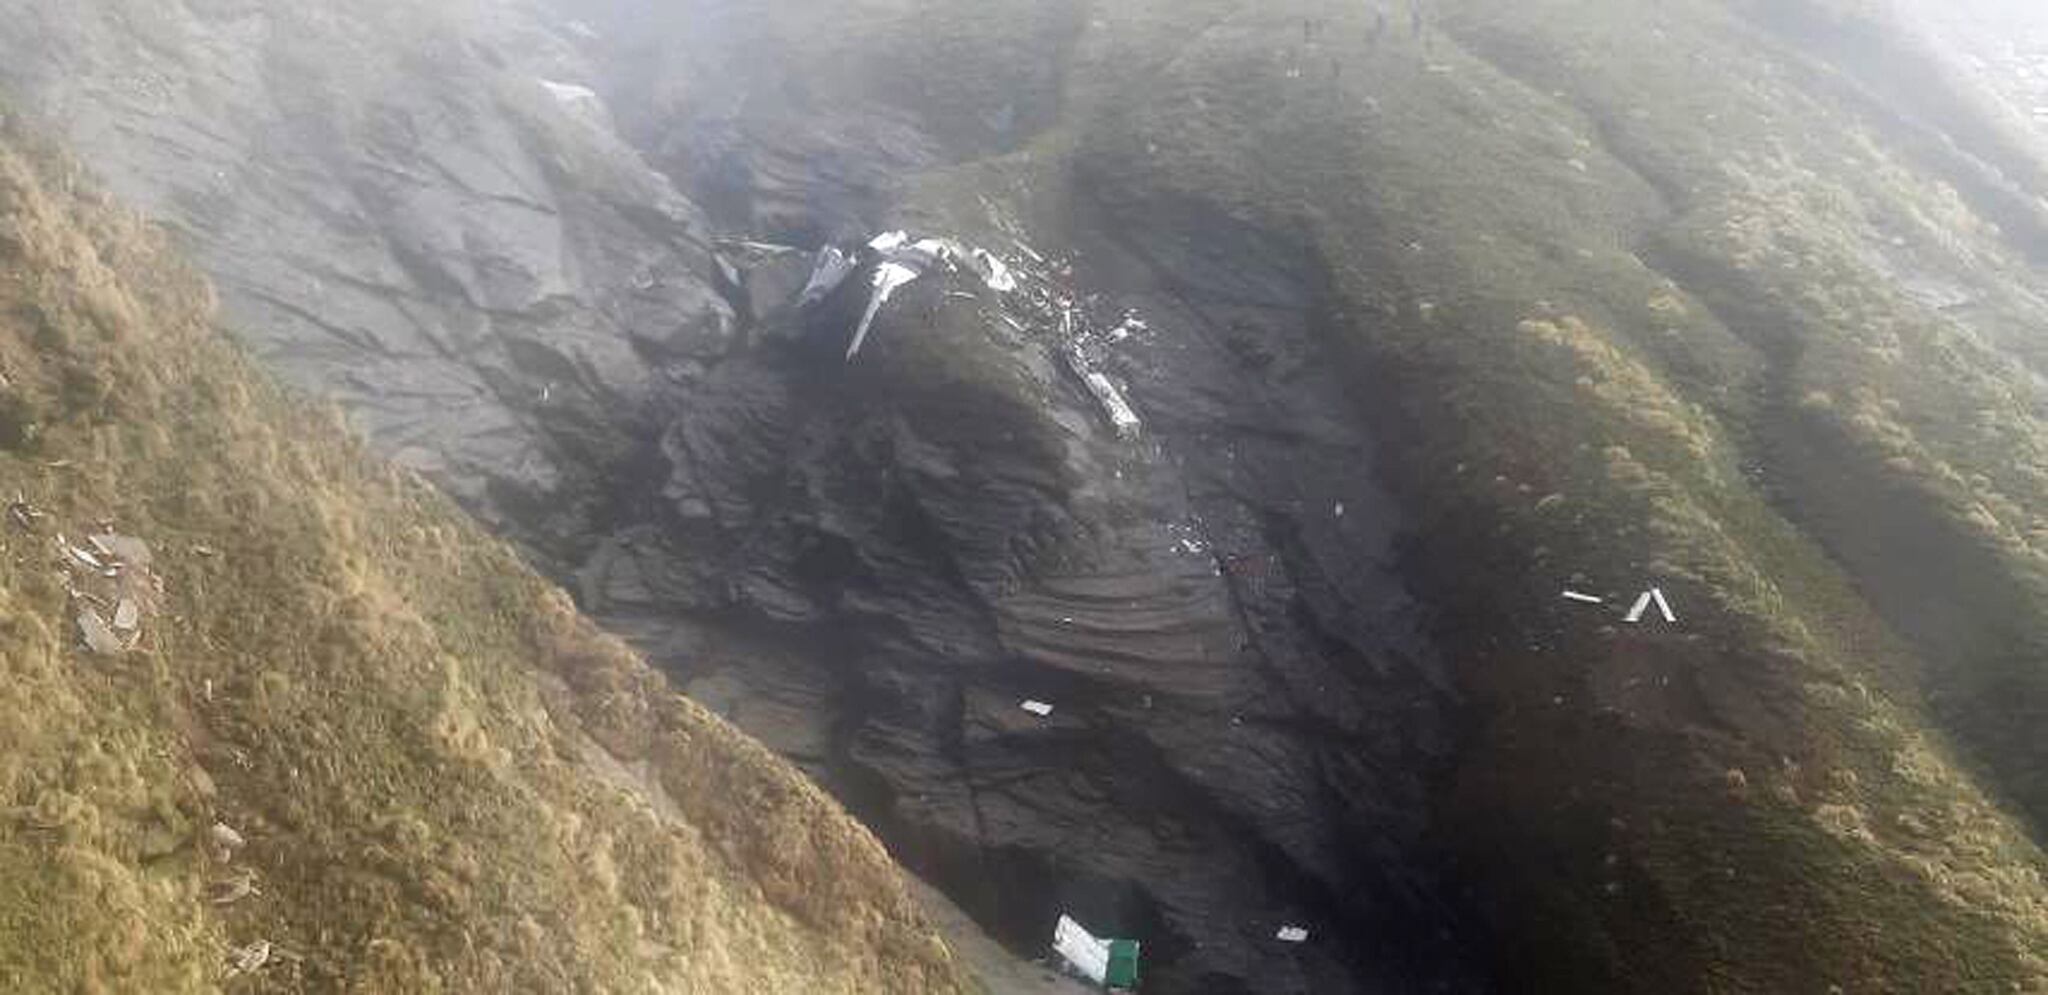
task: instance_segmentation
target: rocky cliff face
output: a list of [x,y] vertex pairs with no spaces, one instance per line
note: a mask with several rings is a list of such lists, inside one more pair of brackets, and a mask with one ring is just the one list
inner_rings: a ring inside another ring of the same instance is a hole
[[217,279],[229,319],[258,354],[294,382],[338,401],[385,452],[427,473],[487,520],[545,555],[572,549],[606,517],[601,479],[651,435],[648,406],[670,368],[720,354],[735,333],[732,312],[715,290],[703,217],[616,140],[600,103],[577,83],[589,77],[570,23],[508,4],[367,4],[331,9],[292,4],[17,4],[4,10],[5,85],[17,106],[64,126],[67,139],[115,191],[176,230]]
[[[1411,8],[1317,2],[611,3],[473,6],[437,34],[411,32],[317,102],[280,109],[265,155],[314,158],[283,198],[184,208],[169,168],[125,180],[178,218],[235,296],[293,223],[395,276],[348,283],[374,343],[470,328],[469,348],[414,347],[398,365],[473,384],[479,418],[353,374],[377,349],[333,352],[323,308],[253,333],[280,368],[343,399],[576,586],[584,606],[657,659],[690,693],[809,769],[1001,940],[1035,950],[1060,912],[1146,942],[1149,991],[1954,989],[1966,977],[2042,983],[2041,755],[2026,732],[2041,703],[2036,486],[2040,159],[2023,134],[1895,24],[1835,4],[1446,2]],[[145,22],[113,8],[57,17],[77,40],[3,70],[75,120],[115,173],[158,140],[111,82],[126,65],[168,66],[181,94],[226,86],[138,41]],[[1022,274],[1018,291],[935,275],[898,294],[854,363],[841,357],[861,288],[795,310],[809,250],[899,226],[993,248]],[[342,44],[369,19],[194,9],[183,37],[234,48]],[[1144,429],[1120,435],[1072,368],[1075,353],[1132,401]],[[1650,585],[1676,602],[1678,624],[1629,625],[1618,616]],[[213,132],[243,117],[201,100],[162,119]],[[295,70],[247,91],[305,91]],[[378,107],[419,123],[385,131]]]

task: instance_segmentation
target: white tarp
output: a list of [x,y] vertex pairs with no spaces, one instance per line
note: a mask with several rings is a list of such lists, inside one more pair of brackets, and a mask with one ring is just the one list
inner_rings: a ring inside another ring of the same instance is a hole
[[1062,915],[1057,923],[1053,949],[1079,973],[1099,985],[1107,983],[1110,949],[1109,941],[1096,938],[1070,917]]

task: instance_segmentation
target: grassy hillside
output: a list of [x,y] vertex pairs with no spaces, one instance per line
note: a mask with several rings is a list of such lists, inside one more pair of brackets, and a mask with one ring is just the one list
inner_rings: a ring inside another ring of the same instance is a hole
[[[281,394],[214,331],[208,291],[151,230],[86,190],[77,169],[0,125],[0,490],[21,512],[0,537],[0,984],[9,991],[202,992],[229,984],[232,949],[245,955],[237,990],[954,992],[964,985],[951,954],[924,924],[880,845],[787,767],[686,700],[422,483],[366,456],[332,417]],[[109,621],[134,602],[140,634],[125,653],[89,653],[77,619],[92,597]],[[130,549],[122,578],[99,578],[57,543],[85,548],[105,528],[148,544],[148,563]]]

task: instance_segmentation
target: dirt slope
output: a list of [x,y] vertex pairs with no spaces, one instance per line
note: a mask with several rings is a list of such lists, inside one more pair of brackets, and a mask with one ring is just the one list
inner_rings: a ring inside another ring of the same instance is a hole
[[[88,190],[76,167],[36,147],[9,122],[0,122],[0,473],[11,507],[0,551],[0,985],[10,991],[651,991],[963,992],[961,976],[875,839],[773,756],[688,701],[414,476],[367,456],[330,415],[287,398],[214,330],[212,294],[154,232]],[[86,650],[78,617],[97,612],[104,655]]]

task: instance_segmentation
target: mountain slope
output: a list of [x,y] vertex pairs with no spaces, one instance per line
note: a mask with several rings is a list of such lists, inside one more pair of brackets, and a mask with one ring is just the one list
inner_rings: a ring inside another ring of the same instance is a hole
[[[787,204],[790,163],[857,156],[857,140],[794,157],[782,132],[831,134],[790,120],[915,120],[951,158],[905,177],[899,205],[878,216],[1069,257],[1092,314],[1137,307],[1160,333],[1128,344],[1113,363],[1187,491],[1247,625],[1237,659],[1162,655],[1064,693],[1091,709],[1078,728],[977,739],[984,717],[919,706],[882,663],[846,764],[888,785],[875,822],[936,870],[1039,853],[1073,883],[1104,875],[1141,896],[1111,900],[1076,885],[1061,898],[1177,940],[1158,976],[1170,990],[1332,990],[1322,958],[1343,960],[1362,991],[1457,978],[1458,949],[1483,952],[1508,990],[1947,990],[2043,984],[2040,712],[2048,697],[2031,529],[2048,501],[2030,483],[2039,412],[2038,156],[1896,25],[1847,4],[1431,3],[1418,25],[1354,3],[1218,3],[995,6],[968,17],[916,2],[809,6],[729,33],[760,46],[748,64],[891,75],[902,89],[827,87],[756,115],[755,188],[665,162],[706,203]],[[962,677],[967,699],[1108,651],[1106,644],[1004,628],[1083,554],[997,556],[1022,582],[964,585],[998,617],[998,665]],[[1187,880],[1240,882],[1241,868],[1195,843],[1164,868],[1129,856],[1179,839],[1052,844],[1031,823],[1148,822],[1167,813],[1252,841],[1285,900],[1236,882],[1223,900]],[[1090,769],[1093,790],[1018,780],[1015,769],[1061,771],[1098,749],[1112,767],[1157,754],[1194,799],[1158,800]],[[1089,483],[1047,494],[1098,550],[1118,516],[1170,521],[1183,511],[1129,500],[1091,517],[1109,482],[1070,455],[1048,460]],[[992,324],[945,340],[1030,383],[1062,345],[1046,328],[1020,342]],[[1386,614],[1423,618],[1459,692],[1452,706],[1431,702],[1386,629]],[[1679,603],[1678,630],[1632,628],[1557,598],[1572,585],[1627,603],[1654,584]],[[651,149],[684,148],[741,103],[715,99],[636,122]],[[1052,88],[981,87],[996,39],[1042,39],[1018,64],[1061,66]],[[929,330],[906,321],[873,404],[927,375]],[[1056,377],[997,406],[1084,440]],[[1329,947],[1276,951],[1269,926],[1306,913],[1343,932]],[[925,487],[917,499],[940,521],[974,521],[1008,502]],[[935,765],[957,770],[976,821],[933,802]],[[997,473],[1013,457],[955,445],[949,474]],[[1344,712],[1338,690],[1404,705],[1399,720]],[[992,921],[1047,902],[1011,891],[977,906]],[[1355,774],[1400,764],[1405,748],[1418,795]],[[1399,554],[1346,547],[1358,528],[1395,530]],[[1211,695],[1223,702],[1148,714],[1122,705]],[[1395,557],[1406,597],[1360,578]],[[1418,921],[1455,938],[1440,951],[1399,931]],[[1032,815],[984,818],[991,788]],[[980,41],[921,49],[927,28]],[[1046,614],[1094,622],[1080,598]],[[995,138],[961,122],[1022,122]],[[767,68],[754,91],[788,94]],[[750,91],[727,73],[711,89]]]
[[[76,167],[33,145],[10,120],[0,123],[0,465],[13,499],[0,562],[4,823],[0,823],[0,978],[10,990],[213,991],[228,982],[237,956],[253,990],[518,991],[964,991],[958,970],[873,839],[774,757],[685,700],[413,475],[370,458],[328,415],[285,397],[214,332],[211,292],[167,250],[164,238],[90,192]],[[96,642],[86,611],[139,634],[130,650]],[[127,565],[117,580],[82,565],[115,555]]]
[[[575,464],[568,515],[552,490],[437,475],[696,698],[804,766],[918,870],[1016,951],[1040,950],[1059,913],[1145,942],[1148,991],[2024,991],[2048,985],[2042,738],[2048,598],[2039,574],[2043,159],[2012,118],[1878,5],[1825,0],[1353,3],[1332,0],[467,2],[426,30],[369,0],[307,15],[276,4],[171,6],[172,33],[131,4],[27,5],[0,30],[0,77],[59,119],[136,198],[172,218],[223,283],[302,293],[310,267],[272,270],[246,239],[269,228],[375,247],[406,279],[373,281],[373,338],[409,338],[421,300],[488,341],[569,337],[643,388],[533,407],[511,436]],[[1027,276],[1024,292],[1003,296],[970,279],[920,281],[884,310],[858,363],[839,357],[854,300],[799,314],[786,305],[803,258],[712,239],[859,240],[896,225],[993,247]],[[249,152],[344,166],[283,170],[231,205],[193,199],[144,120],[215,133],[238,122],[197,50],[293,69],[229,75],[228,92],[295,95]],[[261,323],[265,357],[377,421],[382,400],[326,373],[390,358],[297,322]],[[496,348],[397,350],[514,407],[549,398],[561,358]],[[541,173],[591,240],[558,242],[528,202],[413,166],[449,158]],[[476,276],[527,254],[565,255],[574,292],[506,315]],[[691,324],[669,310],[586,321],[614,287],[695,294],[719,285],[735,325]],[[1124,389],[1146,425],[1125,441],[1064,367],[1077,344]],[[595,86],[616,116],[521,103],[542,79]],[[360,76],[300,77],[310,53],[373,47]],[[1649,586],[1669,594],[1679,621],[1631,626],[1618,616]],[[408,417],[430,435],[486,425],[412,399]],[[405,430],[372,433],[383,451],[418,456]],[[660,215],[653,239],[610,223]],[[1598,609],[1559,599],[1566,587],[1606,597]]]

